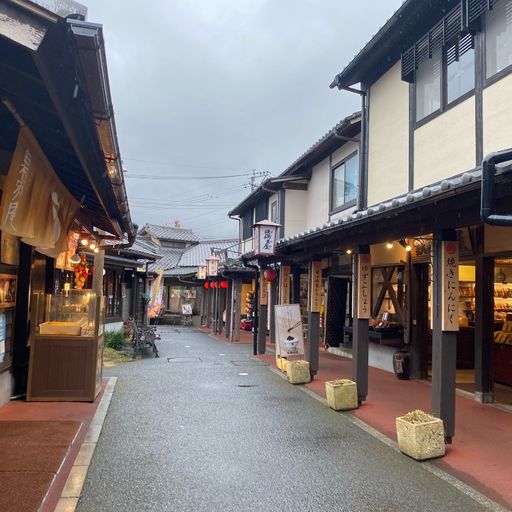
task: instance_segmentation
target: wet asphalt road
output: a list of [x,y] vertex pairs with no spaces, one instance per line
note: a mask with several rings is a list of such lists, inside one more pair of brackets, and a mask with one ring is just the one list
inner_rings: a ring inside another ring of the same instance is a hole
[[259,361],[250,357],[251,347],[224,344],[190,328],[161,327],[160,359],[147,358],[109,369],[105,373],[119,378],[78,506],[78,512],[177,511],[183,512],[246,511],[462,511],[467,512],[487,509],[426,470],[422,465],[397,452],[363,431],[342,414],[333,411],[271,371]]

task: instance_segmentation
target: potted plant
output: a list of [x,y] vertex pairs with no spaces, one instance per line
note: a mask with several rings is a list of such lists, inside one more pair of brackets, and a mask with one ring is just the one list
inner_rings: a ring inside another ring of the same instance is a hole
[[354,381],[347,379],[337,379],[339,380],[326,381],[325,385],[327,402],[329,407],[337,411],[344,410],[356,409],[358,405],[357,385]]
[[423,460],[443,456],[445,453],[445,442],[444,425],[442,420],[420,410],[415,410],[403,416],[396,418],[396,426],[398,445],[400,451],[417,460]]

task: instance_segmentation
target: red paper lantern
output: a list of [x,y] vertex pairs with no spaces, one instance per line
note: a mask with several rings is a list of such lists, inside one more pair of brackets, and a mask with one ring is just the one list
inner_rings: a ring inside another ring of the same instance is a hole
[[209,283],[207,282],[204,283],[204,288],[207,289],[209,288]]
[[221,281],[220,284],[221,288],[226,289],[227,289],[229,285],[228,281]]
[[210,287],[215,289],[216,287],[217,289],[217,282],[213,281],[212,283],[211,281]]
[[274,281],[277,277],[277,272],[273,269],[268,269],[264,270],[264,278],[268,281]]

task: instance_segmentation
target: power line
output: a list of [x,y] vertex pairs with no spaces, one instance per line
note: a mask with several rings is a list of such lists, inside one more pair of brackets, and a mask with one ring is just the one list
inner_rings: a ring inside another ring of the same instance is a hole
[[[189,176],[168,176],[145,174],[134,174],[126,173],[125,178],[139,179],[162,180],[209,180],[226,179],[251,176],[250,173],[237,174],[214,176]],[[263,176],[263,173],[258,173],[262,176]]]
[[167,161],[158,161],[141,159],[131,158],[127,158],[123,156],[123,161],[131,161],[152,164],[166,165],[179,167],[183,167],[205,169],[209,169],[231,171],[240,171],[240,167],[234,167],[214,166],[193,164],[189,164],[179,163]]

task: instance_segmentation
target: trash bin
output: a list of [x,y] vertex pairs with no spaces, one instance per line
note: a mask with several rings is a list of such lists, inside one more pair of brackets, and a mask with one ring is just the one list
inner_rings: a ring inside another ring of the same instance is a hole
[[394,372],[398,379],[403,380],[408,380],[410,371],[410,357],[408,352],[404,350],[398,350],[393,355],[393,366]]

